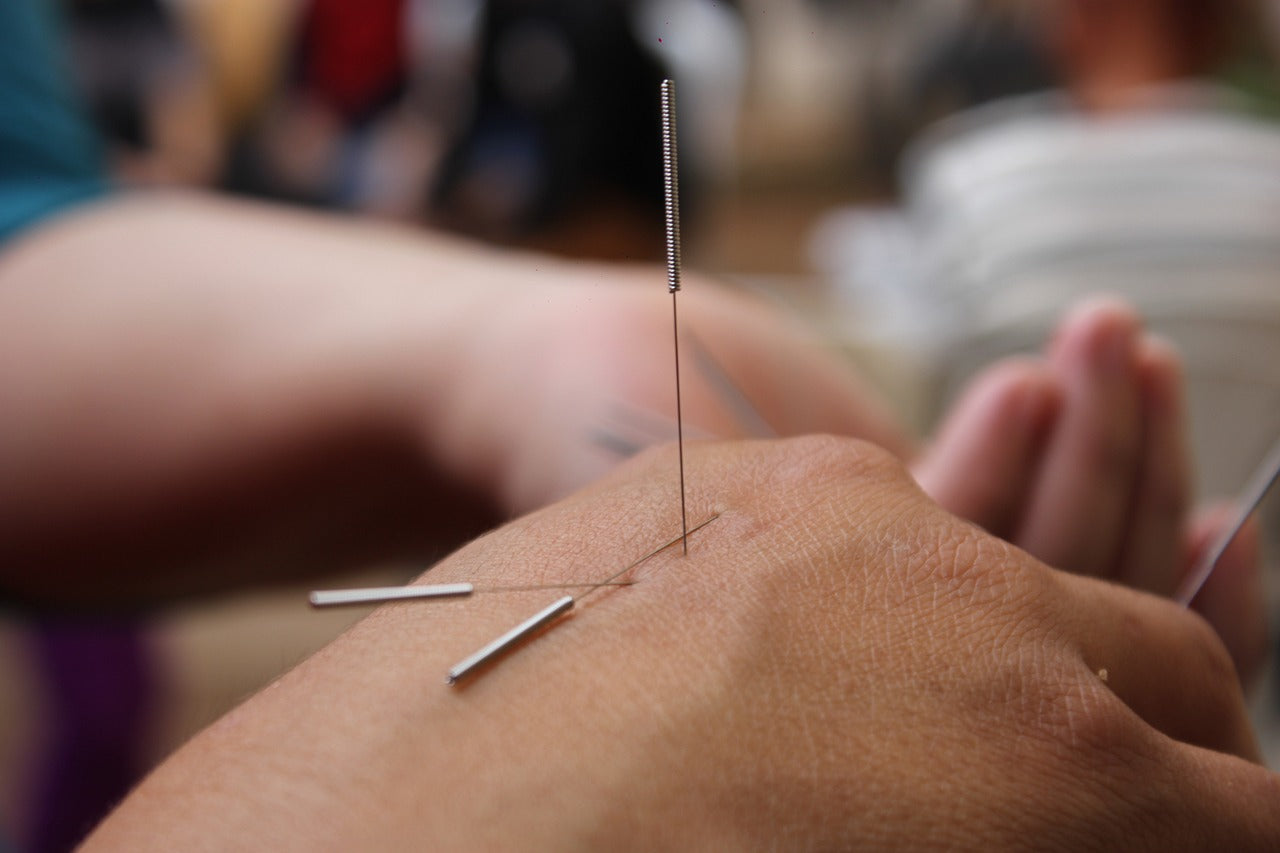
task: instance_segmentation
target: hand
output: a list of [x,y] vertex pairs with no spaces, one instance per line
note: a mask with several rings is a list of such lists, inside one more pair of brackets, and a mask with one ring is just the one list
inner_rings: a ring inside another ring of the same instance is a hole
[[[1010,360],[981,375],[955,406],[932,449],[914,466],[919,481],[941,504],[1059,569],[1110,579],[1162,595],[1172,595],[1197,554],[1230,520],[1220,512],[1190,520],[1190,478],[1180,364],[1170,346],[1143,332],[1133,311],[1111,299],[1096,299],[1083,304],[1064,321],[1043,359]],[[1265,613],[1259,586],[1255,533],[1250,529],[1224,559],[1197,605],[1226,638],[1243,680],[1250,681],[1266,658]]]
[[[163,838],[167,846],[393,849],[429,842],[443,849],[821,849],[950,847],[1084,849],[1274,849],[1280,842],[1280,779],[1246,760],[1257,756],[1238,686],[1222,644],[1199,618],[1164,600],[1050,569],[929,502],[891,456],[853,440],[812,438],[770,443],[693,444],[688,449],[691,519],[720,516],[691,539],[688,557],[671,548],[636,569],[637,584],[588,597],[569,617],[460,689],[440,684],[446,667],[549,601],[548,593],[523,593],[443,605],[386,607],[189,744],[146,780],[87,846],[129,848]],[[432,580],[472,579],[490,583],[560,582],[601,578],[678,531],[672,448],[645,455],[602,483],[476,541],[432,571]]]

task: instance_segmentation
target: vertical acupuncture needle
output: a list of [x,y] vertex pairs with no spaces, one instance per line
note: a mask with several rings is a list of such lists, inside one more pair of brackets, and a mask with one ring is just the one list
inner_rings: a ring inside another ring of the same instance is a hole
[[675,108],[675,85],[673,80],[667,79],[661,83],[662,148],[665,204],[666,250],[668,288],[672,298],[673,342],[674,340],[677,436],[679,464],[682,534],[683,552],[688,553],[688,533],[684,469],[679,348],[679,331],[677,313],[677,294],[680,289],[681,260],[678,185],[678,159]]
[[[681,541],[684,554],[688,553],[688,529],[683,450],[683,424],[680,382],[679,329],[677,306],[677,295],[680,288],[680,240],[678,186],[678,160],[675,109],[675,82],[667,78],[661,85],[662,148],[663,161],[668,288],[672,298],[672,319],[675,368],[677,436],[681,505]],[[525,639],[553,622],[575,605],[574,596],[566,595],[537,613],[453,666],[447,674],[446,682],[452,685],[489,661],[513,648]],[[610,584],[627,571],[667,547],[663,546],[589,589],[588,593]]]
[[1189,606],[1213,572],[1224,553],[1280,475],[1280,440],[1277,440],[1253,474],[1242,493],[1234,520],[1213,543],[1193,569],[1177,596],[1177,601],[1184,606]]

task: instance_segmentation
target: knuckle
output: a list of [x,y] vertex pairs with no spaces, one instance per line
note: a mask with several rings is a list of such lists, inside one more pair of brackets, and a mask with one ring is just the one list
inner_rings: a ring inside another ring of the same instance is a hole
[[1037,789],[1046,816],[1058,812],[1062,817],[1054,822],[1065,849],[1097,849],[1099,841],[1122,831],[1126,837],[1146,837],[1158,830],[1163,819],[1158,786],[1152,784],[1164,776],[1162,741],[1123,702],[1089,673],[1059,659],[1054,667],[1026,686],[1019,727],[1027,739],[1018,750],[1039,781]]
[[1190,628],[1188,632],[1189,655],[1194,669],[1205,682],[1208,689],[1207,696],[1223,704],[1230,703],[1233,707],[1239,691],[1239,681],[1234,662],[1227,648],[1214,628],[1200,615],[1190,611],[1184,611]]
[[1129,764],[1128,756],[1132,753],[1136,728],[1136,719],[1124,704],[1101,684],[1095,684],[1083,677],[1077,677],[1072,685],[1063,687],[1061,701],[1056,704],[1059,713],[1054,722],[1067,744],[1090,755],[1090,762],[1100,759],[1118,764]]
[[789,483],[799,482],[809,486],[833,482],[847,482],[859,479],[892,480],[906,478],[905,470],[901,462],[886,450],[864,441],[839,436],[818,434],[786,439],[776,443],[770,474],[779,481]]
[[1117,802],[1123,798],[1129,780],[1141,779],[1153,758],[1152,731],[1124,703],[1092,674],[1078,671],[1052,681],[1045,679],[1034,692],[1037,700],[1027,704],[1022,722],[1046,747],[1041,753],[1054,775],[1078,776],[1082,771],[1111,785]]

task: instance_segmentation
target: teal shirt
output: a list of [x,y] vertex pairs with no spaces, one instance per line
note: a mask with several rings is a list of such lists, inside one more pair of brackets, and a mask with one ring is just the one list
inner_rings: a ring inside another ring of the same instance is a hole
[[107,189],[99,140],[71,90],[61,61],[51,0],[0,0],[0,244],[29,226],[64,209],[102,195]]

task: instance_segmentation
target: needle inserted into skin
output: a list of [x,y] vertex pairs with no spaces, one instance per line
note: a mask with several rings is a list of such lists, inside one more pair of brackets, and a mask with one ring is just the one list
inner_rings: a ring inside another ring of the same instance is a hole
[[686,342],[691,345],[695,364],[723,404],[728,408],[745,435],[755,438],[777,438],[778,434],[743,389],[703,343],[695,335],[689,334]]
[[360,588],[312,591],[309,597],[310,604],[315,608],[325,607],[374,604],[398,601],[462,597],[483,593],[502,593],[560,589],[593,589],[601,585],[616,586],[631,585],[634,581],[609,581],[602,584],[593,582],[504,586],[477,586],[467,582],[447,584]]
[[1214,542],[1188,576],[1177,596],[1178,602],[1184,606],[1189,606],[1213,572],[1224,553],[1280,475],[1280,440],[1276,441],[1252,476],[1242,493],[1237,514],[1233,522]]
[[488,644],[453,666],[446,675],[446,684],[456,685],[460,680],[492,659],[511,650],[523,640],[573,607],[574,603],[604,587],[630,585],[635,581],[619,581],[623,575],[670,547],[686,539],[689,532],[695,532],[718,518],[717,514],[643,556],[601,581],[587,585],[589,589],[577,598],[566,596]]
[[[618,579],[624,575],[663,551],[679,542],[687,542],[688,535],[702,529],[720,517],[718,513],[691,528],[684,530],[680,536],[656,548],[627,566],[594,585],[592,589],[578,597],[582,598],[603,587],[611,586],[620,583]],[[621,582],[622,583],[635,583],[635,581]]]
[[675,112],[675,83],[668,78],[661,83],[662,130],[668,288],[672,298],[673,338],[674,342],[677,421],[677,438],[679,462],[683,552],[688,553],[688,533],[684,471],[679,349],[679,331],[677,313],[677,294],[680,289],[681,260],[678,185],[678,159]]
[[[662,145],[664,179],[668,289],[672,297],[672,319],[675,366],[676,411],[681,513],[681,537],[658,548],[597,584],[592,585],[583,596],[614,583],[624,574],[676,542],[681,542],[684,554],[688,555],[688,528],[683,448],[683,424],[680,382],[679,327],[677,308],[677,295],[680,289],[680,238],[678,184],[678,160],[676,130],[674,81],[667,79],[661,85]],[[551,623],[574,606],[575,597],[566,595],[461,661],[449,670],[445,681],[451,686],[490,660],[512,649],[526,638]]]

